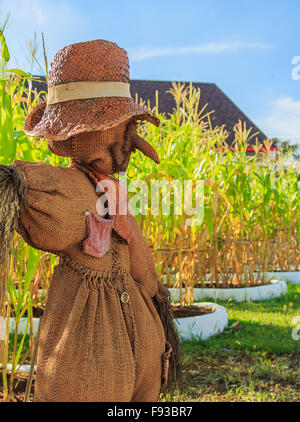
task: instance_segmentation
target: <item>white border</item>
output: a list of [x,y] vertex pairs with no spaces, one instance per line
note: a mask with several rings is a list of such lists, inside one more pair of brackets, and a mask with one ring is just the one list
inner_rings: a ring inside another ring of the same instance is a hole
[[[266,272],[266,280],[278,280],[287,281],[291,283],[298,284],[300,284],[300,271],[280,272],[282,271],[274,271],[272,272]],[[210,283],[210,273],[205,274],[205,280]],[[170,279],[174,282],[178,278],[171,274]],[[163,275],[162,280],[163,282],[167,282],[167,278],[166,275]],[[220,284],[222,284],[222,276],[220,273],[219,276]],[[258,273],[254,272],[254,275],[256,278]],[[244,275],[242,275],[242,279],[244,279]],[[259,285],[260,281],[258,281]]]
[[[16,368],[17,369],[21,372],[30,372],[30,369],[31,365],[21,365],[19,369],[18,368],[18,364]],[[12,364],[7,364],[7,370],[11,371],[12,369]],[[34,372],[36,372],[36,364],[34,367]]]
[[[20,319],[19,328],[19,334],[24,334],[26,326],[27,320],[27,318],[22,318]],[[34,319],[33,317],[33,330],[34,336],[36,336],[40,319],[39,317],[35,317]],[[12,317],[10,317],[9,324],[9,333],[15,331],[15,319]],[[29,332],[29,327],[28,330]]]
[[[237,302],[241,302],[258,301],[266,300],[279,297],[287,292],[287,284],[285,281],[277,280],[270,280],[270,284],[259,286],[240,288],[194,288],[194,300],[201,300],[204,298],[215,300],[226,300],[231,299]],[[179,289],[173,288],[169,288],[172,300],[179,301],[180,293]]]
[[271,279],[277,279],[290,282],[291,283],[296,284],[300,284],[300,271],[295,271],[293,272],[269,272],[267,273],[267,277]]

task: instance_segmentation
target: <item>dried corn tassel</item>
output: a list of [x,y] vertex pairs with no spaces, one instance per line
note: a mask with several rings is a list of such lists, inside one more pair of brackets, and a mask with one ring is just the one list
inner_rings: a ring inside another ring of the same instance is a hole
[[[14,230],[17,228],[21,201],[24,201],[26,189],[24,180],[16,173],[13,166],[0,165],[0,246],[1,244],[0,253],[0,317],[3,321],[6,315],[5,310],[6,289],[9,272],[10,260],[10,252],[13,242]],[[2,336],[0,339],[0,363],[3,360],[5,351],[5,340]]]

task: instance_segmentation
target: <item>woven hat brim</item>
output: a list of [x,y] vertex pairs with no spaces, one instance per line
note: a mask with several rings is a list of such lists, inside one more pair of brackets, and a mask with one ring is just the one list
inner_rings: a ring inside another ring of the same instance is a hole
[[68,139],[70,137],[83,132],[105,130],[109,129],[135,117],[138,120],[146,120],[159,127],[160,122],[159,118],[154,114],[145,108],[139,105],[129,98],[111,97],[105,98],[100,98],[73,100],[65,102],[48,105],[44,102],[36,106],[27,117],[24,125],[24,129],[27,135],[31,136],[42,137],[47,139],[56,141]]

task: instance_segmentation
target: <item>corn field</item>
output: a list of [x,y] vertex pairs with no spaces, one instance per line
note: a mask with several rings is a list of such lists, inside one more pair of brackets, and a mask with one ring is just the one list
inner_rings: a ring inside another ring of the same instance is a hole
[[[238,121],[234,129],[235,141],[231,149],[226,142],[228,135],[225,127],[212,127],[205,107],[199,111],[200,91],[193,87],[174,83],[171,90],[176,105],[172,115],[168,116],[159,113],[159,97],[154,110],[161,119],[161,126],[157,128],[147,122],[140,126],[141,135],[152,144],[159,154],[161,162],[158,166],[138,152],[133,155],[127,172],[129,180],[142,180],[150,187],[153,180],[183,181],[188,180],[194,183],[198,180],[203,180],[203,218],[197,226],[186,225],[188,214],[176,215],[173,203],[170,214],[165,214],[161,208],[158,215],[151,215],[148,202],[145,214],[136,216],[154,256],[159,276],[170,287],[180,287],[182,303],[193,303],[193,287],[229,287],[252,286],[266,283],[268,271],[294,271],[300,268],[299,162],[293,160],[288,153],[272,152],[270,140],[265,140],[264,153],[257,142],[252,155],[246,153],[248,143],[255,140],[255,134]],[[9,329],[4,343],[3,372],[3,383],[7,400],[12,393],[14,375],[22,363],[30,361],[34,350],[33,322],[33,312],[44,308],[50,276],[56,263],[56,257],[30,248],[16,233],[11,257],[9,277],[6,281],[7,295],[0,310],[0,316],[12,316],[15,321],[11,352],[8,351]],[[37,93],[32,90],[33,76],[18,69],[6,70],[0,86],[0,164],[12,164],[14,159],[46,162],[53,165],[67,166],[70,160],[55,156],[48,151],[46,141],[27,137],[23,130],[24,120],[32,108],[46,96],[44,92]],[[9,52],[2,32],[0,31],[2,72],[9,59]],[[19,322],[24,315],[27,319],[25,334],[18,339]],[[12,375],[8,386],[6,375],[6,365],[9,360],[12,366]],[[161,191],[162,204],[169,193]],[[29,346],[25,347],[26,331],[29,335]],[[142,99],[136,100],[145,105]]]
[[[201,93],[192,86],[185,87],[184,84],[173,84],[171,91],[175,99],[176,107],[172,116],[161,116],[162,124],[160,128],[153,127],[149,124],[143,125],[142,133],[160,153],[161,162],[158,173],[153,164],[141,156],[135,157],[129,171],[129,177],[146,180],[150,186],[151,178],[165,177],[169,180],[204,180],[204,208],[202,224],[192,227],[186,225],[187,216],[163,215],[163,209],[159,216],[147,215],[138,216],[139,221],[152,248],[160,275],[166,281],[168,286],[186,287],[184,301],[192,303],[194,287],[236,287],[260,285],[267,281],[266,275],[267,271],[296,271],[300,264],[299,243],[300,235],[299,216],[299,162],[292,161],[290,155],[271,151],[271,142],[266,139],[263,148],[256,142],[252,156],[246,153],[250,140],[255,141],[255,135],[239,121],[234,128],[235,142],[229,149],[226,139],[228,135],[223,127],[212,128],[204,107],[199,113],[198,108]],[[163,204],[169,192],[164,192],[161,199]],[[160,108],[158,103],[154,111]]]

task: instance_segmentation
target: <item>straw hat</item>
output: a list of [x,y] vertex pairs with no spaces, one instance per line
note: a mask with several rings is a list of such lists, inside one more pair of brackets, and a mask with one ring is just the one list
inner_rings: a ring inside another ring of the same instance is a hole
[[36,136],[55,141],[60,141],[83,132],[106,130],[114,127],[125,121],[134,118],[138,120],[146,120],[158,126],[160,121],[153,113],[135,103],[130,95],[128,54],[115,43],[99,39],[91,41],[77,43],[65,47],[55,55],[50,67],[48,82],[48,99],[34,108],[25,121],[24,128],[28,136]]

